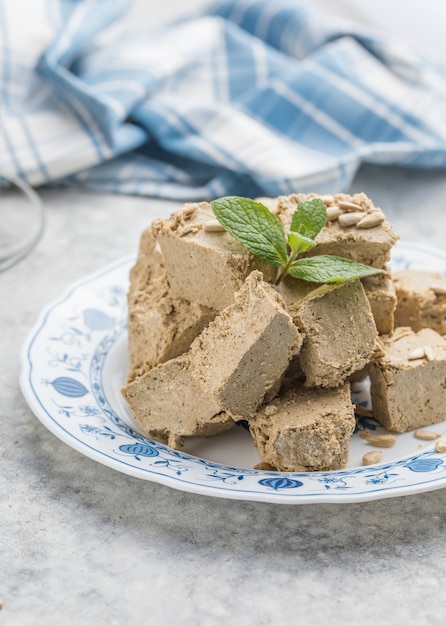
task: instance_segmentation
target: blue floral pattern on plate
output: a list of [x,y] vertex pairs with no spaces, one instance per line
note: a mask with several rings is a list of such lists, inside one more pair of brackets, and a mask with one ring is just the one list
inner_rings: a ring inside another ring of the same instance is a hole
[[[353,466],[340,471],[309,473],[281,473],[243,468],[199,458],[185,452],[171,449],[142,435],[124,406],[114,398],[110,400],[110,389],[117,389],[125,380],[126,364],[109,366],[118,344],[126,341],[126,334],[128,273],[134,261],[133,256],[121,260],[75,284],[57,301],[48,306],[27,339],[22,355],[21,387],[27,402],[41,422],[60,439],[80,452],[110,467],[136,477],[157,482],[186,491],[227,498],[296,504],[315,502],[355,502],[420,492],[446,486],[446,454],[436,453],[431,443],[419,449],[420,443],[406,438],[400,450],[396,450],[392,457],[375,466],[362,467],[358,461],[365,452],[367,443],[359,437],[360,430],[380,428],[371,418],[358,418],[357,433],[352,439]],[[422,246],[399,243],[395,248],[391,264],[394,269],[410,267],[427,268],[446,273],[446,255]],[[367,406],[368,400],[367,388],[359,386],[353,390],[353,402]],[[446,431],[446,422],[436,427],[444,435]]]

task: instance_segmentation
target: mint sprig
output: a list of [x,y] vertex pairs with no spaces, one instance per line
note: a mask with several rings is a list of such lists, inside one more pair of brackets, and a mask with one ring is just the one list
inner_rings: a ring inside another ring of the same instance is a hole
[[327,222],[327,212],[325,204],[318,198],[299,203],[291,219],[290,230],[286,235],[279,219],[263,204],[247,198],[236,196],[228,196],[210,202],[217,219],[228,232],[253,254],[261,260],[280,269],[276,283],[280,283],[284,276],[288,274],[296,278],[315,283],[339,283],[379,273],[383,271],[342,257],[327,255],[321,255],[298,259],[298,255],[316,246],[315,239]]

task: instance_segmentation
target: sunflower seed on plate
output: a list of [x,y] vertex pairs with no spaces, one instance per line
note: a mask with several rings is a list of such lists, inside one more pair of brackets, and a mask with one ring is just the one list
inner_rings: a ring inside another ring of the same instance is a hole
[[367,442],[372,445],[379,447],[385,447],[383,448],[392,447],[396,442],[396,436],[389,433],[387,434],[371,436],[367,437]]
[[439,438],[441,435],[435,432],[422,429],[417,429],[414,433],[415,438],[426,441],[431,441]]
[[367,453],[362,457],[362,461],[363,465],[372,465],[380,462],[382,456],[382,452],[380,451],[373,451]]

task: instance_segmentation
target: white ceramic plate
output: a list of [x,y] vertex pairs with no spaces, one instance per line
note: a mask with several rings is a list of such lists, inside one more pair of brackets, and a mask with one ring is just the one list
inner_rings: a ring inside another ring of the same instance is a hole
[[[105,465],[136,477],[157,482],[186,491],[225,498],[294,504],[317,502],[355,502],[428,491],[446,486],[446,454],[435,453],[433,443],[420,442],[410,433],[399,435],[395,447],[384,449],[380,465],[361,467],[362,456],[372,448],[357,433],[352,437],[349,467],[341,471],[309,473],[279,473],[252,469],[259,459],[248,432],[240,425],[227,433],[208,439],[190,439],[183,451],[176,451],[145,437],[134,421],[119,391],[127,372],[126,296],[129,270],[135,259],[131,257],[123,259],[76,283],[59,299],[48,306],[29,335],[22,353],[21,389],[32,410],[47,428],[71,447]],[[393,250],[392,269],[412,267],[446,272],[446,255],[420,245],[399,243]],[[368,401],[367,387],[363,385],[353,392],[354,402],[366,405]],[[377,427],[373,421],[364,420],[358,424],[358,430]],[[435,431],[446,437],[446,422],[435,425]]]

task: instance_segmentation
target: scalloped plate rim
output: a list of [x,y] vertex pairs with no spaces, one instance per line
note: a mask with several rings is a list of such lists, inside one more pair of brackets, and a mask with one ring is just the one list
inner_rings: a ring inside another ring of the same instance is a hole
[[[183,491],[220,498],[283,504],[336,503],[357,503],[436,490],[446,486],[446,473],[425,481],[411,482],[396,486],[385,485],[353,492],[332,490],[328,484],[367,472],[383,473],[409,462],[424,462],[434,455],[429,451],[396,460],[390,463],[382,463],[366,468],[345,469],[332,472],[298,473],[282,473],[240,469],[182,453],[178,456],[201,468],[206,467],[224,475],[233,472],[235,481],[252,476],[256,482],[256,489],[239,489],[215,475],[208,476],[221,480],[222,484],[204,484],[196,479],[187,480],[187,471],[177,476],[160,469],[142,469],[129,461],[106,453],[101,447],[101,441],[95,444],[74,437],[64,426],[61,419],[51,415],[39,396],[34,391],[30,381],[33,371],[40,364],[30,359],[30,353],[51,314],[83,288],[96,283],[102,278],[131,265],[135,259],[135,255],[129,255],[109,264],[97,271],[74,282],[59,297],[48,304],[42,311],[27,337],[22,348],[21,357],[20,387],[27,403],[35,415],[47,429],[63,442],[87,457],[113,469],[134,477],[154,482]],[[446,272],[446,254],[423,244],[407,242],[398,242],[394,249],[396,253],[407,253],[415,250],[422,255],[435,256],[444,262]],[[310,479],[325,482],[326,489],[312,493],[299,492],[300,485],[292,485]],[[166,456],[174,453],[170,449],[145,437],[146,447],[165,452]],[[446,454],[435,453],[434,458],[440,463],[441,471],[446,470]],[[260,480],[275,482],[280,486],[259,489]],[[291,491],[287,491],[286,481],[290,481]],[[423,473],[430,474],[429,470],[422,469]]]

